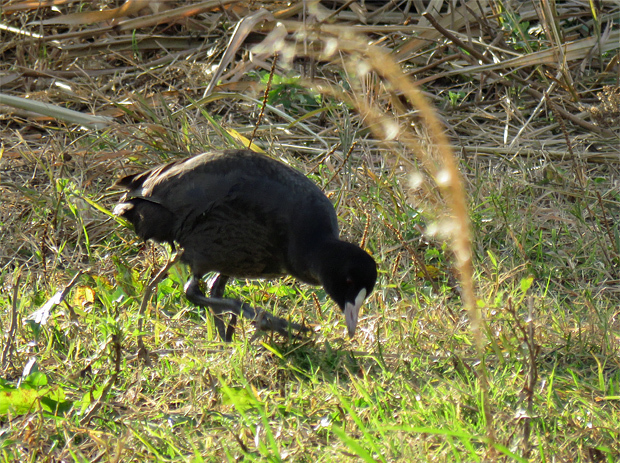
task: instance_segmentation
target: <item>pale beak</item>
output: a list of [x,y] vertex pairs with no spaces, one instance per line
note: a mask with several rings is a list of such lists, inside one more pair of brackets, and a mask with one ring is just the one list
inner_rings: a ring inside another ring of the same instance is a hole
[[358,317],[360,308],[364,301],[366,297],[367,292],[365,288],[362,288],[356,297],[354,303],[348,302],[345,303],[344,311],[346,324],[347,326],[349,337],[353,337],[355,333],[358,321]]

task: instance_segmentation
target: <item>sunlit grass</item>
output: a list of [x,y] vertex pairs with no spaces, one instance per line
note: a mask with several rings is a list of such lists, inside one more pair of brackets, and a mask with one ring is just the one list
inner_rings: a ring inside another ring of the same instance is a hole
[[[619,459],[620,373],[618,362],[618,264],[620,258],[616,153],[618,143],[604,129],[614,130],[617,90],[597,88],[614,82],[613,70],[591,71],[613,58],[614,50],[556,63],[566,74],[549,98],[575,114],[589,111],[603,123],[586,130],[575,119],[564,121],[550,107],[533,114],[540,101],[526,98],[527,89],[548,88],[546,68],[511,69],[500,78],[478,72],[454,73],[445,65],[472,66],[470,53],[437,34],[421,48],[412,48],[417,38],[406,28],[375,42],[372,57],[354,38],[327,31],[315,38],[319,52],[337,45],[338,55],[306,57],[305,41],[288,43],[309,66],[301,72],[282,55],[271,81],[260,56],[254,64],[239,54],[238,63],[255,68],[238,89],[227,75],[218,91],[204,97],[205,69],[218,62],[220,52],[148,67],[151,58],[134,34],[130,59],[118,51],[88,57],[102,69],[118,59],[130,74],[63,77],[72,92],[45,95],[79,111],[110,111],[119,123],[97,133],[16,114],[1,131],[0,314],[3,373],[0,383],[0,461],[440,461],[615,461]],[[209,149],[238,147],[255,132],[254,144],[309,175],[335,203],[344,239],[362,244],[379,263],[379,283],[362,310],[356,338],[348,339],[341,312],[323,291],[286,278],[273,281],[231,280],[225,294],[313,328],[307,339],[258,333],[248,321],[240,320],[232,344],[218,341],[209,311],[188,304],[182,289],[190,274],[182,264],[171,268],[140,318],[139,310],[146,285],[169,258],[171,249],[143,242],[110,213],[121,194],[109,189],[118,176]],[[463,284],[453,266],[454,248],[441,226],[454,209],[435,181],[443,171],[428,117],[402,96],[414,78],[442,113],[442,127],[454,143],[467,193],[477,305],[484,317],[477,339],[462,301]],[[570,4],[557,4],[558,12],[512,11],[506,2],[491,2],[496,12],[480,19],[487,32],[463,45],[485,50],[488,31],[505,35],[507,50],[493,44],[498,62],[549,48],[559,38],[546,36],[559,24],[569,38],[582,34],[601,35],[601,19],[586,8],[573,16]],[[18,74],[41,58],[51,72],[92,66],[77,56],[49,55],[44,41],[6,41],[2,69]],[[16,93],[39,99],[48,81],[10,74]],[[395,41],[385,60],[397,53],[411,81],[382,74],[381,53]],[[6,17],[16,28],[51,12],[44,9]],[[178,28],[160,31],[163,49],[172,43]],[[150,367],[137,354],[140,335],[150,353]],[[221,20],[203,16],[208,31],[221,31]],[[260,99],[265,85],[271,86],[260,122]],[[45,305],[64,288],[68,288],[63,303]],[[401,27],[402,17],[385,15],[391,27]],[[216,48],[226,49],[229,36],[216,36]],[[606,14],[617,19],[619,10],[609,3]]]

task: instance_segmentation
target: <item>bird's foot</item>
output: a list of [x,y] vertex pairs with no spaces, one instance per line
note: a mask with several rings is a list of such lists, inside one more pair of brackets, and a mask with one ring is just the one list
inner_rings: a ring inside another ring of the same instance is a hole
[[276,332],[284,336],[288,336],[294,334],[307,333],[312,331],[310,328],[273,315],[262,309],[256,309],[245,303],[241,303],[241,307],[244,317],[251,321],[260,331],[271,331]]
[[[296,323],[289,322],[282,318],[273,315],[261,309],[255,309],[250,305],[237,300],[219,297],[206,297],[200,289],[198,278],[193,278],[187,284],[185,288],[187,297],[189,301],[197,305],[210,307],[214,314],[214,321],[220,338],[228,342],[231,341],[238,315],[242,316],[252,322],[259,330],[266,331],[274,331],[284,336],[295,333],[305,333],[313,331],[310,328]],[[221,316],[226,313],[232,313],[231,323],[226,327]]]

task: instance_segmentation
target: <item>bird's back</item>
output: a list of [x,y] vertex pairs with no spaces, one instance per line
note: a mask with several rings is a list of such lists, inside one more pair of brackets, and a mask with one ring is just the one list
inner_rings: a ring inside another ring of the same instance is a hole
[[117,184],[129,190],[126,198],[116,211],[130,220],[141,238],[180,244],[186,250],[183,257],[196,275],[213,271],[240,277],[267,277],[290,273],[305,281],[316,284],[316,279],[301,261],[319,241],[338,237],[337,219],[333,206],[317,186],[298,171],[278,161],[248,150],[229,150],[220,152],[209,152],[185,160],[173,162],[146,172],[122,178]]

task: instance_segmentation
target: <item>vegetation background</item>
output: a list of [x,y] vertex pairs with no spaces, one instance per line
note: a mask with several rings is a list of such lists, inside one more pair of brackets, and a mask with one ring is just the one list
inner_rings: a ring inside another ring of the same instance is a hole
[[[0,461],[394,461],[533,461],[611,462],[620,460],[619,261],[620,5],[616,2],[568,0],[253,1],[249,0],[153,1],[2,0],[0,23],[0,322],[2,340],[0,392]],[[245,146],[249,143],[303,171],[323,188],[336,206],[344,235],[372,253],[381,267],[376,290],[364,308],[356,338],[347,340],[342,316],[323,291],[293,281],[235,281],[226,294],[314,327],[312,337],[288,339],[256,331],[243,321],[234,343],[217,342],[209,312],[189,305],[182,295],[188,269],[173,266],[150,299],[144,295],[148,282],[169,257],[170,249],[143,243],[110,212],[121,195],[111,187],[119,176],[209,149]],[[140,337],[150,352],[150,366],[136,355]],[[148,306],[144,318],[138,314],[143,299]]]

